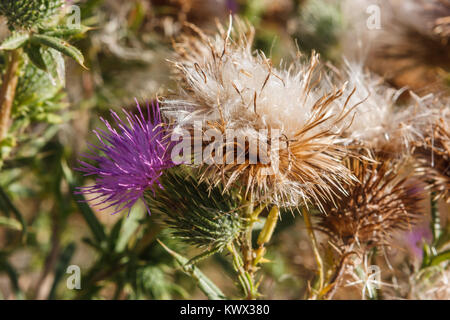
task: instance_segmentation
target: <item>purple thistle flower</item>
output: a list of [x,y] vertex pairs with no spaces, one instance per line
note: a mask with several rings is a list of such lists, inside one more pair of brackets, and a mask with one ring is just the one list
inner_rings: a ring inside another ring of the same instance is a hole
[[432,237],[431,231],[428,225],[424,225],[414,229],[407,234],[406,238],[407,244],[409,248],[417,259],[422,260],[423,256],[423,247],[424,243],[431,243]]
[[[131,114],[124,110],[128,124],[121,120],[117,113],[110,111],[118,129],[113,128],[107,120],[100,118],[106,126],[107,131],[99,129],[93,131],[100,142],[99,146],[89,144],[90,154],[82,154],[83,160],[78,160],[82,167],[75,169],[84,172],[84,176],[96,175],[95,185],[79,188],[79,193],[97,195],[87,201],[94,201],[94,205],[105,205],[99,210],[103,210],[115,206],[114,214],[126,209],[130,212],[131,208],[137,200],[143,199],[143,195],[146,190],[154,191],[155,186],[162,188],[159,179],[164,170],[174,166],[170,156],[170,144],[165,142],[166,131],[162,125],[159,106],[152,103],[153,119],[151,122],[150,107],[147,102],[148,121],[144,116],[137,100],[136,101],[139,114]],[[95,167],[84,160],[90,160],[96,163]]]

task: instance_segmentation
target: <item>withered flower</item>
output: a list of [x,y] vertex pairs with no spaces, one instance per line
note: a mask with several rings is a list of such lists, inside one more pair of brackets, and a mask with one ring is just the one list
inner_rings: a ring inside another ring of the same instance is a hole
[[[343,47],[347,56],[358,56],[363,55],[367,66],[373,71],[381,75],[389,83],[398,88],[406,87],[421,95],[439,92],[449,92],[446,80],[450,71],[450,44],[449,40],[450,20],[450,4],[448,0],[345,0],[346,8],[344,15],[353,27],[347,28],[347,45]],[[376,14],[380,23],[372,28],[367,28],[367,19],[366,10],[375,5],[381,10]],[[355,35],[360,34],[359,38],[355,41]],[[404,98],[408,92],[405,92]]]
[[[347,99],[341,99],[346,86],[326,90],[318,71],[318,56],[314,53],[309,62],[299,59],[287,68],[276,69],[262,52],[252,52],[253,29],[239,20],[235,20],[237,27],[231,28],[231,21],[228,30],[219,25],[219,33],[214,37],[207,36],[195,26],[190,26],[196,36],[183,38],[175,46],[178,56],[174,65],[178,71],[181,88],[178,97],[165,101],[166,115],[172,116],[179,128],[194,132],[194,122],[200,123],[204,134],[208,131],[213,136],[226,136],[225,141],[217,142],[210,155],[202,158],[203,177],[213,185],[223,182],[226,187],[241,186],[247,196],[251,195],[256,201],[270,202],[283,207],[296,206],[300,203],[316,203],[320,206],[321,201],[332,198],[333,194],[343,190],[342,186],[352,181],[352,173],[340,162],[349,152],[339,142],[345,119],[350,116],[352,109]],[[235,161],[241,156],[243,162]],[[233,150],[226,149],[232,144]]]
[[347,88],[354,88],[354,92],[349,101],[350,105],[358,104],[353,117],[346,119],[349,123],[343,132],[344,143],[350,145],[357,145],[364,148],[376,151],[379,156],[382,152],[387,159],[400,158],[411,153],[414,142],[424,140],[425,131],[429,129],[436,118],[437,112],[433,106],[437,100],[433,95],[420,97],[412,92],[410,102],[402,106],[397,106],[397,100],[404,90],[397,90],[383,83],[381,77],[364,70],[361,64],[347,62],[341,75],[348,83]]
[[424,140],[416,142],[415,155],[418,161],[418,164],[416,170],[423,179],[428,183],[430,188],[436,195],[436,199],[442,199],[448,203],[450,203],[450,109],[446,108],[442,113],[442,115],[428,131]]
[[355,249],[363,249],[378,246],[388,245],[391,238],[396,231],[409,229],[419,218],[421,211],[422,189],[400,174],[397,167],[386,162],[378,163],[368,162],[353,158],[348,160],[347,165],[361,182],[348,188],[348,195],[336,200],[336,204],[330,202],[325,205],[327,215],[318,216],[318,229],[331,236],[334,243],[339,246]]

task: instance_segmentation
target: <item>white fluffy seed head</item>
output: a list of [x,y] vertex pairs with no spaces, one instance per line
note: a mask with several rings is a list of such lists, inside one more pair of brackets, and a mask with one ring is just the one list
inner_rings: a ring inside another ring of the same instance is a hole
[[344,78],[348,81],[347,91],[351,88],[354,92],[349,101],[349,105],[358,104],[353,117],[344,131],[344,144],[359,144],[372,149],[384,151],[392,151],[400,155],[411,151],[411,145],[413,141],[423,139],[424,133],[436,119],[439,113],[435,106],[436,98],[432,95],[420,97],[410,91],[411,100],[405,105],[399,106],[397,100],[407,89],[394,89],[384,84],[381,78],[372,74],[365,72],[361,64],[350,63],[346,62]]
[[309,60],[300,57],[287,68],[274,68],[270,60],[262,53],[252,51],[253,29],[236,19],[236,27],[226,30],[219,25],[219,34],[214,37],[208,37],[192,25],[197,37],[185,37],[175,46],[178,56],[173,64],[178,71],[181,88],[177,97],[165,101],[166,114],[176,121],[177,127],[188,128],[197,121],[221,131],[229,130],[248,139],[269,144],[271,131],[278,130],[280,145],[277,150],[270,149],[269,158],[279,157],[280,167],[277,173],[270,176],[264,176],[260,173],[264,166],[257,164],[211,166],[207,168],[215,183],[223,176],[228,187],[238,180],[250,190],[281,206],[297,205],[301,202],[319,202],[324,198],[332,198],[334,187],[352,181],[352,175],[340,161],[342,157],[347,155],[346,149],[339,145],[339,136],[344,126],[344,120],[351,112],[351,106],[340,99],[345,89],[345,83],[338,89],[329,85],[320,75],[318,55],[314,54]]
[[[219,35],[212,39],[208,39],[208,45],[203,42],[190,43],[191,47],[188,58],[174,63],[183,75],[189,90],[182,95],[182,100],[165,101],[168,107],[168,113],[176,117],[180,124],[187,122],[216,120],[221,117],[220,112],[227,119],[231,128],[240,129],[247,127],[259,130],[265,128],[280,129],[286,136],[291,137],[310,120],[313,113],[315,104],[325,93],[319,83],[312,88],[310,83],[317,80],[318,55],[314,54],[309,63],[296,62],[287,69],[278,70],[271,65],[271,61],[261,53],[253,53],[251,48],[252,30],[248,38],[243,38],[241,33],[236,43],[230,38],[225,39]],[[220,63],[212,63],[213,55],[212,50],[220,55],[224,54]],[[329,121],[318,128],[329,127]],[[196,48],[198,52],[192,52],[192,48]],[[180,107],[188,112],[180,112]],[[170,113],[172,105],[175,112]]]

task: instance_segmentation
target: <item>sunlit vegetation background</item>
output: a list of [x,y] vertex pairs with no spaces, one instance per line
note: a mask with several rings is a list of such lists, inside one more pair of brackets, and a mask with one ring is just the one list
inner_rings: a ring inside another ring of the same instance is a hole
[[[173,239],[156,218],[148,215],[143,205],[135,206],[128,217],[124,214],[111,215],[106,211],[99,212],[84,203],[73,193],[74,188],[92,182],[73,170],[79,154],[86,150],[87,142],[96,143],[92,130],[101,124],[99,117],[110,118],[109,109],[119,110],[123,108],[134,110],[136,97],[139,101],[153,100],[159,95],[167,95],[176,87],[166,61],[172,57],[172,40],[181,34],[184,22],[192,22],[207,32],[215,30],[216,20],[227,23],[230,12],[250,21],[256,28],[256,48],[272,58],[274,65],[290,60],[297,46],[305,53],[315,50],[331,64],[340,65],[344,55],[352,55],[351,46],[357,46],[348,32],[350,20],[344,15],[339,1],[257,0],[89,0],[75,2],[81,9],[81,22],[93,29],[70,41],[83,53],[88,71],[71,59],[66,59],[66,86],[58,90],[57,107],[46,100],[55,96],[42,94],[53,85],[37,78],[19,86],[32,85],[30,96],[14,106],[18,118],[37,105],[40,109],[30,118],[31,124],[17,134],[13,146],[5,145],[0,177],[0,299],[202,299],[206,298],[196,287],[194,281],[183,273],[172,257],[158,244],[157,239],[186,256],[194,256],[197,252]],[[277,229],[267,255],[272,262],[265,265],[263,271],[265,280],[260,292],[268,299],[302,299],[314,274],[315,264],[302,219],[298,219],[298,214],[285,214]],[[398,235],[396,245],[387,250],[387,257],[378,256],[377,264],[381,266],[383,282],[399,284],[396,288],[388,287],[382,292],[386,298],[410,298],[408,274],[412,274],[422,260],[422,243],[411,241],[411,232],[420,233],[427,242],[431,239],[430,221],[426,216],[416,229]],[[407,85],[427,93],[434,89],[421,85],[421,71],[433,78],[427,84],[439,82],[440,93],[448,91],[449,52],[433,58],[434,65],[429,65],[430,60],[414,63],[418,70],[409,70],[388,80],[393,85],[399,87]],[[240,296],[232,284],[235,279],[230,261],[219,254],[199,264],[201,268],[228,296]],[[68,265],[78,265],[81,269],[81,290],[69,290],[66,285]],[[361,286],[352,286],[338,292],[336,299],[361,299]],[[388,59],[366,64],[381,76],[393,61]],[[442,203],[440,209],[442,228],[447,225],[449,208]],[[0,38],[4,39],[9,29],[3,20],[0,26]],[[366,17],[366,11],[360,11],[359,16]]]

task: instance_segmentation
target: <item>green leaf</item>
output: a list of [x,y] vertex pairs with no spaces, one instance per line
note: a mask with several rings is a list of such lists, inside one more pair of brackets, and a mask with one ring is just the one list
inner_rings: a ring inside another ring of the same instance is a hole
[[14,50],[19,48],[25,44],[28,40],[29,38],[29,34],[27,33],[13,33],[11,36],[4,40],[0,46],[0,50]]
[[19,221],[21,225],[23,234],[23,237],[25,237],[27,233],[27,228],[25,220],[23,216],[20,211],[16,208],[12,202],[9,197],[3,189],[4,188],[0,187],[0,198],[6,207],[0,209],[2,209],[6,211],[12,211],[15,216]]
[[144,216],[146,212],[142,207],[135,205],[131,210],[130,214],[125,220],[122,226],[122,229],[116,244],[116,252],[120,252],[124,250],[129,242],[130,238],[135,235],[136,231],[141,224],[140,221]]
[[25,51],[28,57],[33,64],[38,68],[42,70],[47,72],[47,66],[45,61],[40,50],[40,47],[36,45],[31,44],[25,48]]
[[5,217],[0,216],[0,227],[4,227],[20,231],[22,230],[22,226],[20,222],[15,219],[11,218]]
[[66,273],[67,268],[69,265],[76,248],[75,244],[73,243],[69,243],[64,249],[60,256],[60,258],[56,267],[53,284],[52,285],[48,298],[50,300],[55,299],[56,290],[59,283],[64,277]]
[[54,64],[55,75],[52,74],[52,76],[56,76],[58,79],[60,84],[64,87],[65,87],[65,73],[66,75],[65,68],[65,63],[64,59],[62,55],[59,51],[52,49],[49,50],[51,57],[53,58],[52,60]]
[[8,262],[5,256],[0,256],[0,272],[5,272],[8,276],[10,280],[13,289],[15,293],[17,298],[23,298],[21,290],[19,286],[19,278],[17,273],[13,266]]
[[123,218],[122,218],[118,220],[113,227],[109,235],[108,242],[108,249],[109,251],[113,251],[116,245],[122,226],[123,222]]
[[168,267],[164,265],[151,265],[137,269],[133,275],[136,279],[136,288],[129,298],[134,299],[140,299],[144,298],[159,300],[166,300],[173,299],[173,294],[178,294],[185,298],[189,296],[185,290],[171,279],[171,277],[164,270]]
[[84,65],[84,57],[82,53],[78,49],[71,45],[67,42],[63,40],[58,38],[45,35],[36,34],[31,37],[30,41],[35,44],[44,45],[54,49],[73,59],[78,63],[84,68],[86,68]]
[[92,239],[87,237],[83,237],[82,239],[82,243],[83,242],[86,244],[99,252],[103,252],[104,250],[104,248]]
[[211,300],[223,300],[227,299],[226,297],[218,287],[202,272],[196,266],[192,265],[186,266],[189,260],[181,255],[165,246],[162,242],[158,240],[160,244],[168,253],[174,257],[176,261],[180,264],[184,272],[191,276],[192,278],[196,280],[199,287],[206,296]]
[[426,243],[424,243],[423,246],[423,255],[421,269],[428,267],[430,264],[432,256],[431,247]]
[[69,186],[70,192],[78,207],[82,215],[89,227],[95,238],[98,243],[108,240],[104,230],[103,226],[96,217],[94,213],[91,209],[83,195],[76,193],[76,186],[74,178],[70,170],[65,162],[62,162],[62,167],[64,176]]
[[74,27],[60,26],[57,27],[52,29],[42,30],[42,33],[48,36],[55,37],[64,38],[78,35],[83,34],[93,29],[93,28],[81,25],[81,26]]
[[445,261],[450,261],[450,250],[447,250],[435,256],[431,259],[430,265],[432,266],[436,266]]

